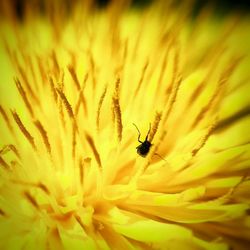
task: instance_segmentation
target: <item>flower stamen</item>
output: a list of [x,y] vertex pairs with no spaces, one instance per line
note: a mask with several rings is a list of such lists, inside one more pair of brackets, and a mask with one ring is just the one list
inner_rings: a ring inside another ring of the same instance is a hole
[[[71,119],[72,123],[72,127],[73,147],[75,146],[75,134],[74,136],[75,131],[78,132],[78,128],[76,120],[71,106],[68,100],[65,95],[61,90],[57,88],[56,90],[60,97],[62,101],[62,102],[64,105],[70,119]],[[74,150],[73,148],[72,154],[74,154]]]
[[39,103],[39,101],[32,88],[31,85],[30,85],[26,75],[24,72],[24,70],[19,64],[17,61],[17,60],[16,58],[16,62],[18,70],[23,80],[23,82],[27,90],[27,91],[31,96],[35,102],[35,103]]
[[20,160],[20,155],[16,147],[12,144],[8,144],[8,145],[3,146],[1,150],[0,151],[0,155],[3,154],[8,153],[6,152],[12,151]]
[[6,112],[2,106],[0,104],[0,114],[2,115],[3,119],[5,122],[8,128],[13,135],[14,135],[14,131],[11,123]]
[[79,161],[79,169],[80,175],[79,173],[80,181],[81,185],[83,185],[84,173],[84,162],[82,158],[80,158]]
[[89,134],[85,133],[86,140],[87,140],[91,148],[97,162],[100,168],[101,167],[102,167],[100,156],[100,155],[97,150],[93,140],[91,136]]
[[51,54],[51,58],[53,63],[53,73],[57,76],[59,76],[60,72],[60,68],[58,62],[55,51],[53,50]]
[[89,75],[87,72],[84,78],[83,85],[80,89],[78,93],[79,93],[77,101],[75,108],[75,116],[77,116],[79,112],[80,105],[81,103],[83,104],[83,108],[86,115],[87,117],[87,113],[88,113],[86,101],[83,93],[86,85],[87,80],[88,80]]
[[162,114],[162,112],[156,112],[152,128],[151,129],[149,136],[149,141],[151,142],[153,139],[158,129],[159,124],[161,120]]
[[176,84],[175,83],[171,91],[171,94],[167,110],[166,111],[164,114],[163,123],[166,123],[173,108],[174,104],[176,101],[177,96],[180,86],[182,82],[182,77],[180,77]]
[[95,90],[96,86],[96,79],[95,74],[96,68],[93,56],[91,51],[89,49],[88,53],[89,57],[90,68],[92,79],[93,86],[93,90]]
[[35,199],[28,191],[24,191],[24,193],[23,193],[25,197],[31,204],[32,205],[37,209],[39,210],[40,209],[39,205]]
[[29,102],[27,96],[27,95],[20,82],[18,78],[16,78],[14,79],[18,90],[28,110],[31,115],[32,118],[34,118],[34,113],[32,107]]
[[118,77],[116,82],[115,85],[115,89],[114,94],[112,99],[113,103],[113,110],[114,120],[116,120],[117,130],[118,136],[118,140],[121,141],[122,139],[122,132],[123,128],[122,121],[122,115],[121,111],[119,98],[120,86],[120,78]]
[[40,133],[42,137],[43,141],[48,153],[51,155],[51,148],[48,136],[46,131],[39,120],[35,121],[34,123],[36,127]]
[[103,102],[106,95],[107,89],[107,85],[106,85],[102,94],[99,100],[98,105],[96,120],[97,131],[98,129],[99,131],[100,119],[100,113]]
[[0,156],[0,165],[1,165],[7,170],[11,169],[10,165]]
[[134,93],[134,95],[133,99],[137,96],[142,84],[145,77],[146,72],[149,64],[149,60],[147,60],[144,65],[142,71],[140,79],[137,85],[137,87]]
[[198,152],[203,148],[206,143],[208,139],[211,135],[213,132],[216,125],[216,122],[214,122],[207,130],[205,135],[199,144],[196,148],[192,150],[191,155],[192,153],[192,157],[195,157]]
[[50,75],[49,78],[50,86],[53,98],[55,102],[56,104],[57,102],[57,94],[53,79]]
[[80,88],[80,83],[75,71],[74,67],[72,65],[68,65],[67,67],[69,72],[70,72],[70,74],[73,80],[73,82],[75,85],[78,91],[80,91],[81,87]]
[[28,131],[25,127],[17,113],[15,111],[11,111],[13,117],[20,130],[31,145],[32,147],[35,151],[37,150],[35,145],[34,138]]
[[113,114],[115,115],[115,119],[117,123],[117,127],[118,139],[120,142],[122,139],[122,131],[123,127],[122,122],[122,116],[120,107],[119,98],[120,97],[114,96],[113,97]]

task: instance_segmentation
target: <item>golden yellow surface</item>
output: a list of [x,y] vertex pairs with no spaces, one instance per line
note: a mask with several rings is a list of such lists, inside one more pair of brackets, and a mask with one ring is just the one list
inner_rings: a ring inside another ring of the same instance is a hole
[[[74,250],[110,249],[114,250],[141,249],[184,249],[248,249],[250,242],[250,182],[249,178],[250,164],[250,85],[249,56],[250,48],[249,17],[237,14],[218,17],[207,7],[195,18],[190,16],[191,4],[171,5],[169,1],[156,1],[146,8],[137,9],[123,5],[118,1],[102,9],[91,8],[89,1],[80,2],[69,10],[60,1],[52,3],[46,0],[47,6],[42,14],[28,4],[23,19],[17,19],[10,4],[4,5],[0,26],[0,182],[0,249],[9,250],[29,249]],[[151,123],[149,139],[153,145],[145,158],[136,153],[138,133],[133,123],[140,129],[143,142]]]

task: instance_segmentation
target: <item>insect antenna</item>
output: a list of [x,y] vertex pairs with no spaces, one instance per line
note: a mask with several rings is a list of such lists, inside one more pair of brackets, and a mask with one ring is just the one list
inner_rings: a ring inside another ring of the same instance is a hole
[[140,141],[140,136],[141,134],[137,126],[133,123],[133,124],[136,128],[138,132],[139,136],[138,134],[138,142],[142,143],[144,142]]

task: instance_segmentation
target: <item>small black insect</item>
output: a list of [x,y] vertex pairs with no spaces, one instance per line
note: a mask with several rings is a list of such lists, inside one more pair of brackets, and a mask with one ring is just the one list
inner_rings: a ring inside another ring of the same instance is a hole
[[148,140],[148,136],[150,132],[151,128],[151,123],[147,134],[147,135],[144,141],[141,141],[140,138],[141,133],[140,132],[137,126],[133,123],[133,124],[136,128],[137,129],[139,134],[138,138],[138,142],[142,143],[140,145],[136,147],[137,151],[138,154],[143,157],[146,157],[148,153],[149,152],[152,145],[150,141]]

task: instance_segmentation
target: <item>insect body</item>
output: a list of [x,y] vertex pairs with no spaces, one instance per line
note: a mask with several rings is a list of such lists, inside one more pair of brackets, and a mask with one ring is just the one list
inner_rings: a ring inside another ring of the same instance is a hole
[[140,138],[141,133],[140,132],[137,126],[133,123],[133,124],[136,128],[137,129],[139,134],[138,138],[138,142],[142,143],[140,145],[136,147],[137,151],[138,154],[143,157],[146,157],[148,153],[149,152],[152,145],[154,145],[148,140],[148,136],[150,132],[151,126],[151,124],[149,130],[146,137],[144,141],[141,141]]

